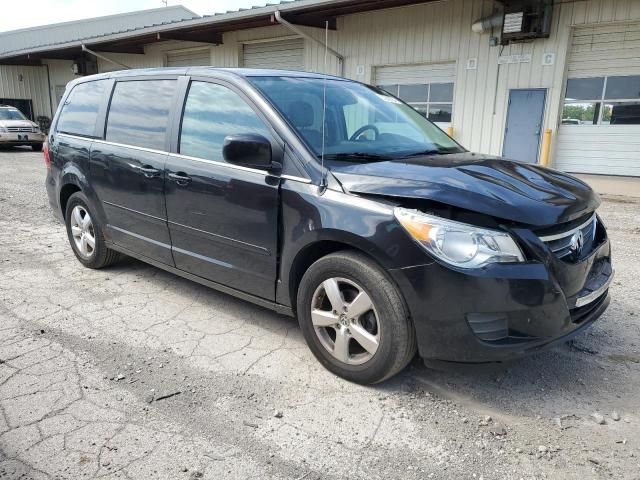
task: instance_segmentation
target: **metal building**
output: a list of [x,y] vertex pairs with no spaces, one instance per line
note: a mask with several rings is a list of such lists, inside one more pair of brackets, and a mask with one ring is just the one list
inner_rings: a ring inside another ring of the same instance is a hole
[[[99,72],[131,67],[200,65],[284,68],[332,73],[381,86],[404,99],[444,128],[450,128],[454,136],[465,148],[537,163],[549,157],[553,167],[579,174],[603,176],[614,191],[622,181],[640,191],[640,0],[438,0],[297,0],[275,5],[157,25],[140,25],[127,31],[97,31],[90,37],[74,40],[44,39],[43,45],[7,49],[3,39],[15,34],[10,32],[0,36],[0,63],[12,66],[0,66],[0,95],[21,95],[49,88],[53,93],[52,108],[67,81],[73,78],[72,65],[83,59],[76,68],[91,70],[92,61]],[[34,93],[34,110],[50,115],[50,107]],[[324,27],[329,22],[329,56],[325,65]]]

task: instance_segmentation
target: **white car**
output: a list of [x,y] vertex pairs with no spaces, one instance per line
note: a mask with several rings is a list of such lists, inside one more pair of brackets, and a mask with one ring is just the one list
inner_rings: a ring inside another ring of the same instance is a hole
[[41,151],[45,137],[37,123],[31,121],[21,112],[13,106],[4,105],[0,105],[0,146],[9,145],[13,146],[28,145],[35,151]]

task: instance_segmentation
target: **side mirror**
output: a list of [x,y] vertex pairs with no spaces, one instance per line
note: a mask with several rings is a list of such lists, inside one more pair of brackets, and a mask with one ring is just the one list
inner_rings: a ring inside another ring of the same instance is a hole
[[225,160],[230,163],[251,168],[270,170],[275,166],[272,157],[271,142],[261,135],[255,134],[233,134],[225,137],[223,147],[223,156]]

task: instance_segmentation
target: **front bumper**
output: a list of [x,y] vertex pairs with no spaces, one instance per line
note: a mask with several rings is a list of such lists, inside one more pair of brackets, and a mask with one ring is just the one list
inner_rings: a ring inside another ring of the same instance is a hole
[[39,144],[44,143],[46,136],[42,133],[19,132],[21,133],[8,132],[10,133],[0,133],[0,145],[26,145]]
[[495,264],[477,271],[462,271],[450,269],[435,262],[427,265],[391,270],[392,275],[403,292],[413,319],[417,334],[419,353],[424,359],[472,363],[502,361],[535,352],[570,339],[588,328],[606,309],[609,303],[608,289],[613,273],[611,265],[609,240],[605,238],[590,255],[578,264],[564,266],[560,260],[551,265],[542,261],[519,264]]

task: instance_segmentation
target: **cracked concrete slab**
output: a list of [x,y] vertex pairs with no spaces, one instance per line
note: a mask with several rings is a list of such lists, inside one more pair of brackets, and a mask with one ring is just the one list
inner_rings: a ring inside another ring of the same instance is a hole
[[[85,269],[73,258],[64,229],[51,215],[43,186],[45,171],[39,154],[16,149],[0,152],[0,179],[0,205],[0,479],[180,479],[184,478],[277,479],[574,478],[638,478],[640,451],[640,293],[634,286],[640,271],[636,240],[640,227],[640,203],[625,198],[609,197],[600,209],[614,243],[617,272],[611,308],[593,328],[571,344],[508,365],[448,371],[429,370],[416,361],[398,377],[372,388],[349,384],[324,370],[307,349],[296,321],[216,292],[128,258],[102,272]],[[595,410],[605,415],[604,426],[591,420]]]

